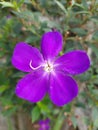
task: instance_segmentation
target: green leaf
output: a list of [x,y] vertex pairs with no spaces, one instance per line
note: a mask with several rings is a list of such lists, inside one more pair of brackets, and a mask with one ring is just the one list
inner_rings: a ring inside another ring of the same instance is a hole
[[73,28],[71,31],[79,35],[80,36],[85,36],[87,33],[87,31],[81,28]]
[[3,96],[1,98],[0,96],[0,101],[2,104],[2,106],[12,106],[12,102],[11,99],[6,98],[8,97]]
[[72,116],[71,119],[72,122],[75,129],[77,126],[77,122],[76,117]]
[[98,109],[94,107],[92,110],[92,119],[93,121],[97,119],[98,117]]
[[64,120],[64,116],[60,116],[60,118],[57,118],[55,122],[53,130],[61,130],[62,124]]
[[90,14],[90,12],[88,11],[79,11],[74,14]]
[[0,93],[4,92],[8,87],[8,85],[4,85],[0,86]]
[[67,10],[65,8],[59,1],[55,0],[55,2],[62,10],[65,14],[67,14]]
[[39,119],[40,115],[40,110],[38,106],[35,106],[32,111],[31,113],[32,117],[32,123],[33,123]]
[[98,41],[98,30],[95,32],[94,33],[92,37],[92,39]]
[[78,76],[78,77],[81,82],[86,82],[84,81],[90,80],[91,76],[92,78],[92,73],[86,72],[85,73]]
[[[8,116],[8,117],[12,115],[16,112],[17,108],[17,106],[13,105],[11,106],[7,106],[5,107],[6,109],[2,111],[2,113],[4,116]],[[7,107],[8,107],[8,108],[7,109]]]
[[65,111],[67,112],[71,112],[71,103],[66,105],[65,106]]
[[85,6],[85,9],[89,9],[88,8],[87,0],[82,0],[82,4],[84,8]]
[[95,15],[91,17],[91,20],[97,24],[98,24],[98,16],[96,15]]
[[92,110],[92,119],[94,127],[97,127],[98,129],[98,109],[94,107]]
[[51,111],[46,104],[42,103],[43,102],[38,102],[37,104],[39,107],[42,113],[47,113],[47,114],[51,112]]
[[36,43],[38,41],[38,37],[34,36],[30,36],[26,38],[25,41],[25,42],[30,43]]
[[96,45],[92,44],[90,45],[97,58],[98,58],[98,49]]
[[85,9],[83,5],[81,4],[75,3],[73,4],[83,9]]
[[98,128],[98,120],[97,118],[94,122],[94,127]]
[[15,6],[10,2],[0,2],[0,3],[2,6],[2,8],[9,7],[13,8]]
[[85,104],[79,101],[78,103],[77,101],[75,105],[78,107],[85,109]]
[[24,76],[24,73],[22,72],[17,72],[12,75],[13,78],[22,77]]
[[32,0],[24,0],[24,3],[29,4],[33,3],[30,1]]
[[19,3],[17,3],[19,7],[24,3],[24,0],[20,0]]

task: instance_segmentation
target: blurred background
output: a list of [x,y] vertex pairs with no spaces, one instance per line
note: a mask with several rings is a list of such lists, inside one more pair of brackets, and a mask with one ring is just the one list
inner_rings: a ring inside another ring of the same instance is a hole
[[[98,130],[98,0],[0,0],[0,130]],[[79,89],[79,94],[77,98],[76,98],[70,103],[62,107],[58,107],[53,104],[47,95],[41,102],[35,103],[30,103],[17,97],[14,92],[17,82],[20,78],[24,76],[24,73],[14,68],[11,63],[11,59],[14,47],[18,42],[22,41],[26,42],[31,45],[40,48],[40,41],[42,34],[54,28],[58,30],[63,34],[63,40],[64,44],[62,54],[71,50],[77,50],[75,49],[85,50],[89,56],[91,61],[91,66],[89,70],[83,74],[78,76],[74,76],[74,77],[78,83]]]

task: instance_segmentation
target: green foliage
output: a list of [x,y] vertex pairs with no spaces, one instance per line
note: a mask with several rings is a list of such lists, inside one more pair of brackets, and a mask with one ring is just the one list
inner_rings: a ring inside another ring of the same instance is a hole
[[[65,0],[48,0],[50,1],[42,0],[1,0],[0,3],[0,103],[2,106],[2,113],[7,116],[10,116],[16,113],[20,110],[25,111],[29,114],[33,123],[45,118],[50,118],[51,122],[51,126],[53,130],[60,130],[62,125],[64,121],[70,118],[73,127],[75,128],[79,125],[76,118],[74,113],[75,109],[80,108],[86,111],[90,111],[90,115],[85,115],[85,123],[89,129],[87,130],[97,130],[98,128],[98,69],[98,0]],[[40,39],[43,33],[52,29],[53,27],[62,32],[64,44],[63,47],[63,51],[59,54],[61,55],[68,51],[73,50],[79,49],[87,51],[88,55],[90,56],[91,62],[91,68],[85,73],[81,75],[75,77],[78,82],[80,92],[77,98],[71,103],[60,108],[53,105],[47,96],[44,99],[44,100],[35,104],[33,102],[32,104],[17,97],[14,92],[16,85],[18,80],[25,75],[23,72],[19,72],[12,66],[11,62],[11,58],[13,50],[16,44],[21,41],[25,41],[33,46],[38,47],[40,46]]]
[[92,37],[92,39],[98,41],[98,30],[96,31],[95,31]]
[[2,8],[9,7],[13,8],[14,6],[12,3],[8,2],[0,2],[0,3],[2,6]]
[[38,106],[35,106],[31,112],[32,118],[32,123],[33,123],[39,119],[40,115],[40,110]]
[[97,114],[98,116],[98,108],[94,107],[92,110],[92,119],[94,127],[94,128],[98,128],[98,119]]
[[76,128],[78,124],[75,116],[72,116],[71,119],[72,123],[74,127],[75,128]]
[[59,1],[55,0],[56,4],[60,7],[65,14],[67,14],[67,10],[66,9],[63,5],[63,3],[62,5]]

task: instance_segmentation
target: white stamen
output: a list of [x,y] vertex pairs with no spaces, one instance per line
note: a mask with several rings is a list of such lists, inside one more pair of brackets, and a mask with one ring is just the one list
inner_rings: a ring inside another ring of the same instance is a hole
[[40,68],[41,66],[41,65],[37,67],[33,67],[32,64],[32,60],[30,60],[30,64],[29,62],[30,67],[32,70],[36,70]]
[[53,64],[48,61],[46,61],[46,63],[44,65],[44,69],[46,72],[50,72],[53,71]]

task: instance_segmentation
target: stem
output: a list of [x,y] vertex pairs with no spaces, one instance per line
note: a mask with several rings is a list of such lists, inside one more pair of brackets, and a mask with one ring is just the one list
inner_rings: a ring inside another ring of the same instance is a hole
[[8,130],[12,130],[12,126],[11,119],[7,119],[8,121]]
[[60,130],[61,127],[63,123],[63,121],[65,118],[65,116],[63,116],[64,110],[65,109],[64,106],[59,114],[55,124],[54,123],[54,127],[53,130]]

